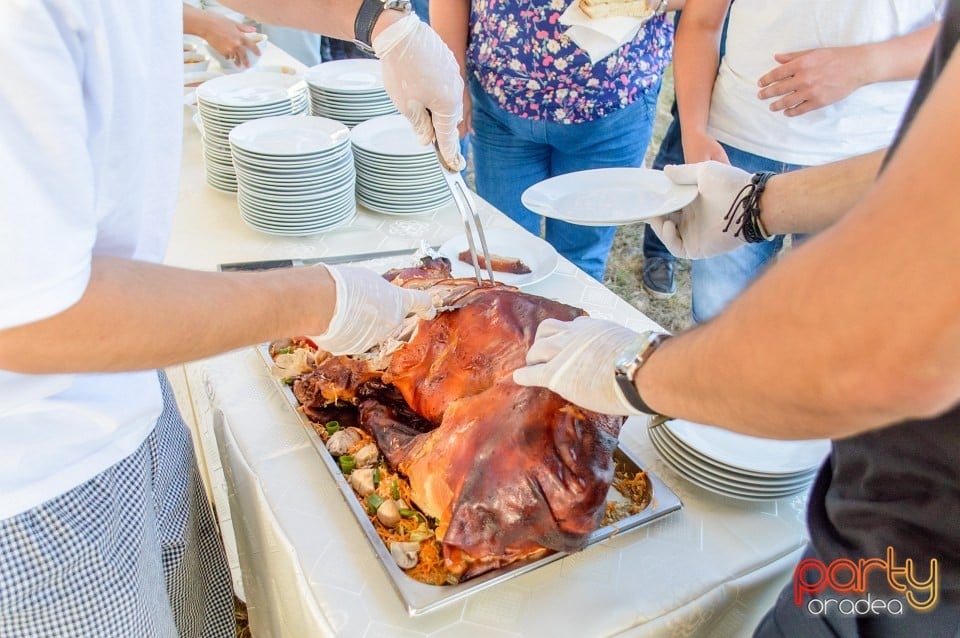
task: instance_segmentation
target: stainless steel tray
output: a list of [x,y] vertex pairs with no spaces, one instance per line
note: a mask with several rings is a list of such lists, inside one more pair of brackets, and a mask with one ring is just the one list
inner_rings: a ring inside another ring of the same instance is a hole
[[[535,561],[499,569],[451,586],[436,586],[424,584],[408,576],[397,565],[367,515],[365,510],[323,441],[299,407],[299,403],[288,385],[276,378],[276,385],[303,425],[320,458],[367,538],[381,565],[388,575],[394,588],[402,600],[410,616],[416,616],[432,611],[499,583],[503,582],[567,556],[565,552],[556,552]],[[590,534],[585,550],[592,545],[641,526],[682,508],[680,498],[652,472],[646,471],[654,492],[651,504],[643,511],[596,530]],[[639,462],[624,448],[618,447],[613,456],[618,468],[633,472],[643,469]],[[273,365],[268,344],[263,344],[257,349],[268,368]]]

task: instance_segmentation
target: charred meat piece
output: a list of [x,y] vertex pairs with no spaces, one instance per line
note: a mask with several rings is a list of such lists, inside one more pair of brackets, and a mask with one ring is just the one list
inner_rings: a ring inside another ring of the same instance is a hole
[[[528,274],[532,272],[530,268],[518,258],[508,257],[494,254],[490,254],[489,257],[492,270],[500,272],[515,274]],[[458,254],[458,260],[465,263],[472,265],[473,263],[471,254],[469,250],[464,250]],[[486,255],[478,254],[478,264],[481,269],[486,268]]]

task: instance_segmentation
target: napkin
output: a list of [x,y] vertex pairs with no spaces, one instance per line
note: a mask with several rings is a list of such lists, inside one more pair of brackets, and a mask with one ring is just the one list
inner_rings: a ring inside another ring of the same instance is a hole
[[565,34],[590,56],[591,62],[595,64],[626,43],[632,40],[645,20],[641,18],[622,16],[615,16],[592,19],[579,8],[579,2],[575,0],[560,17],[560,23],[569,27]]

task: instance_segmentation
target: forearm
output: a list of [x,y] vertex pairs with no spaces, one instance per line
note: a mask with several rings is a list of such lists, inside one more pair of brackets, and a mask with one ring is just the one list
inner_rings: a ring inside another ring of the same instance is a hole
[[[274,25],[291,27],[323,34],[338,39],[352,40],[354,36],[354,22],[362,0],[273,0],[266,2],[259,0],[225,0],[224,4],[258,21]],[[385,28],[404,15],[398,11],[389,10],[382,13],[371,34],[375,37]]]
[[678,110],[683,132],[698,135],[705,135],[719,56],[719,47],[723,21],[728,3],[721,0],[697,0],[688,2],[677,30],[675,41],[674,76]]
[[662,413],[719,425],[750,434],[775,437],[842,437],[903,420],[940,413],[960,400],[960,265],[960,214],[960,190],[952,187],[960,157],[960,122],[951,115],[960,95],[960,56],[955,55],[882,177],[849,214],[772,267],[719,317],[664,344],[641,369],[635,380],[646,402]]
[[319,334],[325,330],[334,307],[335,292],[332,281],[323,268],[295,269],[257,273],[211,273],[185,270],[115,258],[95,257],[90,281],[82,298],[75,305],[53,317],[0,332],[0,369],[26,373],[99,372],[156,368],[197,359],[247,345],[298,334]]
[[470,4],[469,0],[447,0],[442,2],[431,2],[429,7],[430,13],[430,24],[454,55],[459,65],[462,77],[466,80],[466,53],[468,42]]
[[829,164],[800,170],[775,176],[770,179],[760,200],[761,221],[770,234],[816,233],[829,226],[854,207],[874,182],[886,150],[879,151]]
[[206,12],[190,5],[183,3],[183,27],[184,33],[204,37],[206,32],[207,18]]
[[864,63],[861,67],[866,74],[864,84],[879,82],[915,79],[919,74],[928,55],[941,24],[939,21],[908,34],[880,42],[861,45]]

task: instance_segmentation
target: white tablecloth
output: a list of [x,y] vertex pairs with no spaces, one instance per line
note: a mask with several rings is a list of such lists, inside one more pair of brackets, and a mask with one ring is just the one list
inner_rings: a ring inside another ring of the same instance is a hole
[[[648,439],[644,420],[629,419],[620,441],[682,498],[684,509],[650,525],[616,537],[428,614],[410,618],[297,418],[277,390],[255,348],[248,348],[169,370],[185,414],[196,428],[197,444],[243,597],[247,600],[253,636],[480,636],[742,636],[749,633],[788,579],[805,542],[804,497],[757,503],[736,501],[711,494],[683,480],[662,463]],[[452,206],[424,215],[397,217],[360,211],[352,227],[308,238],[272,237],[247,228],[240,220],[234,197],[211,189],[204,183],[199,135],[186,120],[181,190],[168,264],[210,270],[222,262],[344,254],[415,246],[421,238],[437,244],[463,230]],[[528,291],[585,308],[593,316],[612,318],[638,330],[653,325],[644,315],[561,258],[560,269]],[[489,227],[514,227],[503,215],[481,202],[481,214]],[[291,63],[283,53],[270,46],[263,63]]]

